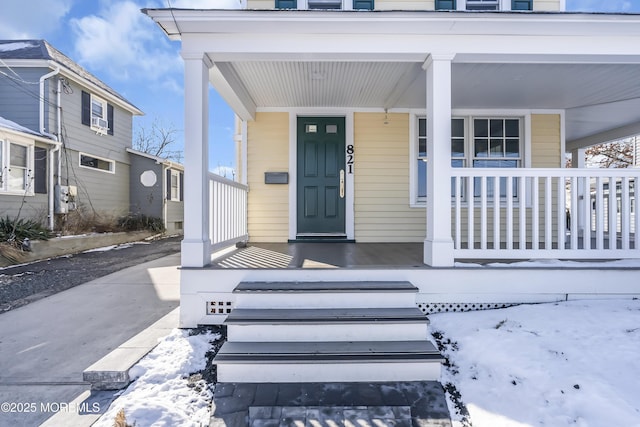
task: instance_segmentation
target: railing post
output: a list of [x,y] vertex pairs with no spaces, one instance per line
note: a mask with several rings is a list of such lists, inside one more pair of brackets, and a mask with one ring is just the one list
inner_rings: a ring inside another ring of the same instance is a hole
[[440,55],[429,55],[423,66],[426,71],[427,123],[427,150],[428,154],[427,183],[427,207],[426,211],[427,235],[424,244],[424,263],[431,266],[454,266],[454,245],[451,233],[451,196],[450,187],[451,168],[450,151],[451,129],[451,65],[454,55]]
[[184,194],[184,237],[181,247],[181,266],[186,267],[201,267],[210,263],[211,259],[209,226],[208,135],[208,93],[209,69],[212,65],[207,55],[201,52],[191,54],[183,51],[182,55],[185,63],[184,85],[185,118],[184,125],[185,129],[184,134],[185,145],[184,152],[185,177]]
[[[577,227],[576,232],[578,237],[583,237],[584,241],[591,238],[591,233],[587,226],[589,212],[582,209],[585,203],[580,203],[580,201],[590,197],[590,186],[588,180],[577,179],[577,187],[572,187],[571,191],[576,193],[572,195],[578,201],[577,212],[575,211],[571,212],[571,216],[577,218]],[[577,168],[582,169],[586,167],[585,159],[586,159],[586,148],[580,148],[572,150],[571,164],[572,168]]]

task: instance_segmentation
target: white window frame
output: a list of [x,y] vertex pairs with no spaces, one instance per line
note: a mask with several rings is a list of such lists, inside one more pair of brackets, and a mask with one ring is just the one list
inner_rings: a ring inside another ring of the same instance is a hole
[[[91,124],[90,128],[95,131],[107,132],[110,125],[108,121],[107,113],[108,105],[106,101],[90,93],[90,116]],[[102,115],[94,114],[94,104],[100,104],[102,111]],[[98,119],[103,120],[106,126],[98,126],[94,124],[94,118]]]
[[[116,165],[114,160],[104,158],[94,155],[82,152],[79,152],[78,158],[79,162],[79,167],[85,169],[102,172],[102,173],[106,173],[115,174],[115,169]],[[84,156],[92,158],[109,163],[110,167],[109,170],[107,170],[95,167],[83,165],[82,162],[82,157]]]
[[[170,189],[170,192],[171,196],[170,201],[180,201],[181,196],[180,191],[180,171],[172,169],[171,170],[171,179],[169,183],[167,183]],[[176,180],[175,195],[174,194],[173,180],[174,176]]]
[[[8,139],[0,140],[0,193],[5,194],[21,195],[34,196],[33,184],[34,158],[34,151],[35,143],[32,141],[19,141],[13,139]],[[11,166],[10,161],[11,157],[10,152],[12,145],[20,146],[26,148],[26,165],[24,168],[24,187],[18,190],[9,188]]]
[[[531,116],[532,112],[528,110],[452,110],[451,119],[465,119],[465,156],[463,160],[463,167],[472,167],[474,156],[473,119],[479,118],[514,119],[520,119],[520,147],[519,168],[525,168],[530,167]],[[419,181],[417,162],[419,158],[418,129],[418,119],[426,117],[426,111],[411,111],[409,123],[410,128],[409,133],[409,171],[410,175],[409,196],[410,207],[417,208],[426,208],[426,197],[418,197]],[[462,158],[454,158],[458,160]]]
[[309,6],[309,0],[298,0],[297,3],[297,9],[302,10],[352,10],[353,8],[353,1],[351,0],[341,0],[341,7],[338,9],[318,9],[320,8],[310,9]]
[[[498,10],[501,11],[511,11],[511,0],[497,0],[498,2]],[[466,11],[467,9],[467,0],[457,0],[456,7],[457,10]]]

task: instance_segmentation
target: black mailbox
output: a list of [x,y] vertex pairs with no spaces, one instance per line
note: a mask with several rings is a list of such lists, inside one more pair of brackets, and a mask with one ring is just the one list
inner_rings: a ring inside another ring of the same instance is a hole
[[265,172],[265,184],[288,184],[288,172]]

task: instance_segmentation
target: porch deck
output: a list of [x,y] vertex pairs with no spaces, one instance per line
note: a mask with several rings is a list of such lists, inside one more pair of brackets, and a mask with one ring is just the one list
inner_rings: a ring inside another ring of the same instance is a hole
[[236,250],[214,261],[211,267],[229,269],[287,269],[316,268],[383,268],[387,269],[402,268],[427,268],[423,262],[423,243],[268,243],[257,243]]
[[[255,243],[243,248],[237,249],[214,260],[210,268],[217,269],[321,269],[325,268],[370,269],[432,269],[423,262],[423,243],[303,243]],[[527,260],[523,259],[465,259],[456,265],[464,267],[461,263],[477,264],[496,263],[509,263]],[[599,260],[587,259],[592,263]]]

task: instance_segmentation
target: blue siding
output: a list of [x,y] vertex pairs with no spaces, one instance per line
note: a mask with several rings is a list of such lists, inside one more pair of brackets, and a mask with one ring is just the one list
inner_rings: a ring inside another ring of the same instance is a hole
[[20,76],[18,77],[9,71],[5,73],[16,78],[12,79],[0,73],[0,116],[26,127],[39,133],[39,84],[28,84],[16,80],[21,80],[32,83],[38,83],[41,77],[51,70],[44,68],[11,68]]

